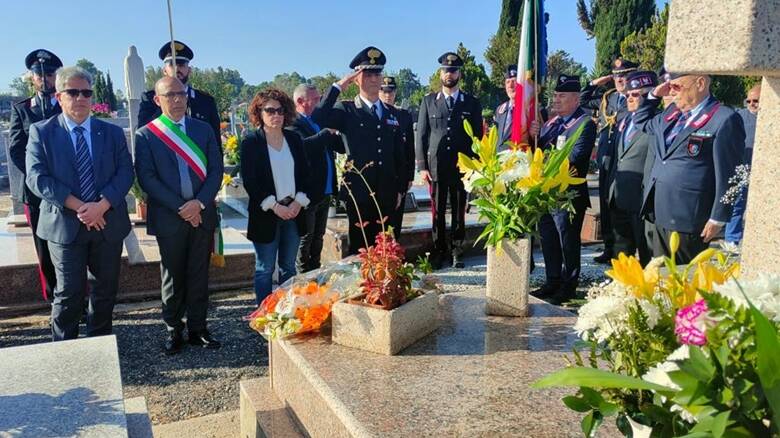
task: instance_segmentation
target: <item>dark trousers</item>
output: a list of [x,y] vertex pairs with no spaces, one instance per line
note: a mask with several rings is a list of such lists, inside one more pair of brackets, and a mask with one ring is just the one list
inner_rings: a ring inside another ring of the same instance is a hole
[[[676,253],[676,262],[679,264],[687,264],[697,255],[702,251],[708,248],[709,244],[705,243],[699,234],[693,234],[678,232],[680,240],[679,250]],[[669,243],[672,230],[665,229],[656,225],[653,240],[653,251],[655,256],[670,256]]]
[[208,304],[208,273],[213,230],[209,231],[201,227],[195,228],[184,222],[174,235],[163,237],[157,236],[161,260],[160,264],[162,283],[161,293],[162,299],[162,316],[168,330],[180,332],[184,329],[183,317],[187,315],[187,327],[190,333],[206,330],[206,319]]
[[622,252],[628,256],[639,254],[639,259],[642,267],[648,264],[652,256],[645,232],[645,226],[644,221],[640,218],[639,213],[625,210],[619,208],[612,203],[609,211],[613,228],[614,244],[613,249],[615,258]]
[[323,246],[323,237],[326,231],[328,218],[328,212],[331,202],[331,196],[328,195],[318,203],[310,206],[306,209],[302,211],[305,219],[305,233],[300,239],[297,261],[297,272],[302,273],[317,269],[321,266],[321,254]]
[[[347,214],[349,222],[349,254],[353,255],[358,253],[360,248],[365,248],[367,239],[368,246],[374,245],[376,235],[382,231],[382,225],[379,223],[380,219],[376,206],[373,201],[358,203],[360,218],[352,202],[347,202]],[[392,212],[395,204],[388,201],[384,202],[380,202],[380,207],[384,216]],[[363,229],[362,231],[360,225],[362,219]],[[385,225],[389,225],[389,221]]]
[[614,247],[615,243],[615,237],[613,229],[614,225],[612,216],[610,213],[610,204],[608,199],[609,195],[609,183],[606,170],[600,170],[599,175],[599,185],[600,229],[606,253],[617,255],[617,253]]
[[[462,243],[465,238],[465,212],[467,201],[467,195],[461,180],[453,182],[443,181],[432,181],[429,186],[430,194],[433,226],[432,235],[436,249],[439,253],[446,254],[449,248],[453,251],[462,251]],[[450,242],[452,249],[448,246],[446,230],[446,209],[448,199],[451,207]]]
[[546,280],[549,285],[558,286],[563,290],[573,294],[577,287],[581,266],[580,262],[581,238],[581,230],[584,218],[586,206],[575,207],[574,213],[560,211],[542,216],[538,225],[541,239],[541,243],[545,265]]
[[34,245],[38,259],[38,269],[42,292],[43,300],[52,300],[54,296],[54,291],[56,287],[56,273],[51,258],[47,242],[36,235],[40,213],[39,206],[31,204],[25,204],[24,206],[27,222],[31,229]]
[[402,227],[403,217],[405,206],[405,200],[407,195],[408,194],[404,193],[401,200],[400,205],[393,212],[390,218],[390,224],[393,228],[394,235],[397,241],[400,239],[401,231]]
[[109,242],[104,239],[102,232],[94,230],[88,232],[82,224],[77,237],[71,244],[63,244],[47,242],[56,274],[56,285],[52,306],[51,323],[53,340],[57,341],[77,338],[84,304],[84,296],[87,289],[87,280],[90,287],[86,320],[87,336],[96,336],[112,334],[112,314],[117,292],[123,241]]

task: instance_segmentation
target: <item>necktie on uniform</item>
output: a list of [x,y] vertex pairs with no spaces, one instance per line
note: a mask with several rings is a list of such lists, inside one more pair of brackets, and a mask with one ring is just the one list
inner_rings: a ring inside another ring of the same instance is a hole
[[685,126],[687,121],[690,117],[690,112],[684,112],[679,115],[677,121],[668,134],[665,139],[665,145],[668,149],[674,141],[676,137],[682,130]]
[[84,202],[94,202],[97,198],[97,191],[95,185],[93,163],[88,149],[88,145],[84,134],[85,128],[78,126],[73,129],[76,134],[76,165],[79,179],[80,199]]
[[[177,156],[178,167],[180,178],[181,193],[182,197],[186,200],[191,200],[194,196],[192,183],[190,175],[189,167],[185,161],[177,153],[176,158]],[[184,127],[181,123],[177,123],[177,125],[184,133]]]
[[630,142],[633,138],[636,133],[636,129],[635,125],[633,121],[633,114],[627,118],[627,126],[624,132],[623,149],[627,148]]
[[451,111],[453,108],[454,103],[454,99],[453,96],[447,96],[446,99],[447,108]]

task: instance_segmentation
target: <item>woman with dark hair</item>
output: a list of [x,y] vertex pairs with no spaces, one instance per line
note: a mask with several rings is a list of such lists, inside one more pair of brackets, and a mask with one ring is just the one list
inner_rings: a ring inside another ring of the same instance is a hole
[[244,186],[249,196],[247,238],[254,243],[256,255],[256,266],[254,283],[257,303],[261,303],[263,299],[271,293],[273,272],[278,258],[280,284],[295,275],[295,262],[301,234],[305,231],[301,210],[308,206],[308,167],[302,139],[297,133],[284,129],[294,121],[296,114],[293,101],[281,90],[269,89],[256,94],[248,108],[250,121],[256,129],[248,134],[241,143],[241,174]]

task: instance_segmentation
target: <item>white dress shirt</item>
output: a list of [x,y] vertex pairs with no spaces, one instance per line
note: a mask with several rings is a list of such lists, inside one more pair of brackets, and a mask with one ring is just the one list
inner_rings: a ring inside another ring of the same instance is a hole
[[271,210],[278,201],[290,197],[297,201],[304,209],[310,202],[305,192],[296,192],[295,177],[295,161],[285,138],[281,148],[278,150],[269,144],[267,146],[271,168],[275,189],[275,195],[269,196],[262,201],[261,208],[265,211]]

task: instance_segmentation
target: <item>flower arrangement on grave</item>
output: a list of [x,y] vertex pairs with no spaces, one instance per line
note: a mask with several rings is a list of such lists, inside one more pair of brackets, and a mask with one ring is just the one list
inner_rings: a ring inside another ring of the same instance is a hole
[[679,247],[679,237],[675,232],[670,239],[671,258],[655,258],[643,269],[636,258],[621,254],[606,274],[614,280],[591,289],[574,327],[583,341],[576,345],[569,366],[536,382],[534,387],[565,386],[579,387],[577,393],[563,398],[564,405],[583,414],[582,428],[584,436],[592,436],[606,417],[615,416],[618,429],[628,436],[664,437],[681,436],[778,436],[780,421],[780,312],[780,276],[762,276],[754,280],[738,281],[739,264],[724,252],[713,248],[703,251],[686,266],[676,266],[673,257]]
[[116,115],[112,112],[109,103],[94,103],[91,109],[92,115],[96,117],[107,118],[111,118]]
[[257,331],[269,340],[274,340],[317,330],[322,326],[329,317],[332,305],[340,298],[339,293],[332,290],[327,284],[319,286],[315,281],[302,284],[295,284],[286,288],[280,287],[263,300],[258,309],[248,317],[250,327]]
[[473,140],[472,149],[476,158],[459,152],[458,164],[466,190],[476,195],[471,203],[477,208],[480,219],[487,219],[487,225],[476,241],[484,240],[486,245],[500,249],[502,240],[515,240],[534,233],[540,217],[554,210],[567,210],[573,213],[572,200],[574,195],[568,191],[569,186],[583,183],[586,179],[575,176],[576,169],[571,168],[568,157],[581,133],[582,126],[570,137],[560,149],[555,148],[547,151],[513,148],[497,153],[499,137],[495,126],[481,139],[475,137],[467,119],[463,124],[466,132]]
[[225,164],[238,166],[240,163],[240,140],[238,135],[229,135],[224,143],[223,148],[223,152],[224,160]]

